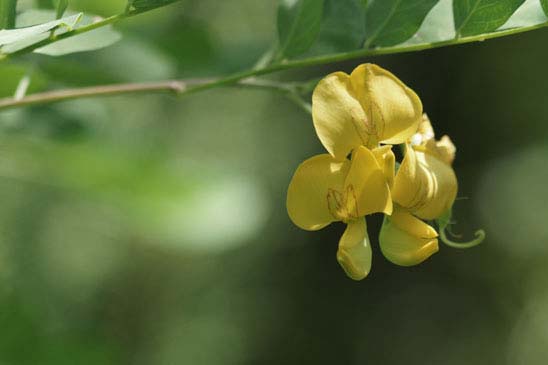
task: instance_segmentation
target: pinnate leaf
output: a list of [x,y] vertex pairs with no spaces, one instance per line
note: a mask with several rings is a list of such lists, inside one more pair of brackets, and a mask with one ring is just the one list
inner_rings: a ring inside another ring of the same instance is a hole
[[0,30],[0,47],[1,47],[19,42],[23,42],[45,34],[54,29],[62,26],[70,28],[74,26],[78,22],[82,15],[82,13],[74,15],[51,21],[39,24],[33,26],[15,29],[4,30]]
[[310,53],[315,54],[341,52],[355,50],[361,48],[365,39],[365,7],[362,0],[325,0],[321,25],[318,36],[314,44],[310,50]]
[[453,12],[455,29],[458,36],[470,36],[493,31],[502,26],[523,3],[526,0],[453,0]]
[[303,53],[309,49],[316,39],[320,30],[324,4],[324,0],[281,0],[278,9],[278,15],[277,20],[279,40],[280,45],[279,50],[279,57],[293,57]]
[[439,0],[369,0],[366,12],[366,32],[367,36],[366,47],[381,46],[392,46],[404,42],[414,35],[420,27],[426,16]]

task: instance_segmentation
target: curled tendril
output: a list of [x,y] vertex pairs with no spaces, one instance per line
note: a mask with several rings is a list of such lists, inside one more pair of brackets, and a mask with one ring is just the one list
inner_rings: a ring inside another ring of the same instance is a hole
[[475,235],[476,238],[470,241],[466,242],[456,242],[449,239],[446,234],[447,227],[443,227],[439,233],[441,241],[447,245],[454,248],[463,249],[471,248],[480,244],[483,242],[486,236],[484,229],[476,230]]

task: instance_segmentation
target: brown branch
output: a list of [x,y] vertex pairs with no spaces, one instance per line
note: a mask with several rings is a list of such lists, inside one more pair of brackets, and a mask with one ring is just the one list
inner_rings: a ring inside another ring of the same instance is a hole
[[187,89],[188,83],[181,80],[170,80],[166,81],[145,83],[135,83],[119,84],[98,86],[50,91],[32,94],[19,99],[13,98],[4,98],[0,99],[0,110],[33,105],[56,102],[86,97],[103,96],[108,96],[124,94],[131,94],[149,92],[165,92],[172,93],[176,95],[182,93]]
[[155,92],[160,93],[171,93],[175,95],[180,95],[194,92],[195,90],[206,89],[213,85],[226,86],[232,86],[261,89],[280,91],[285,94],[291,94],[296,93],[294,84],[288,83],[282,83],[270,80],[258,79],[250,77],[242,80],[236,80],[230,83],[221,83],[216,79],[198,79],[176,80],[169,80],[157,82],[116,84],[56,90],[32,94],[19,98],[12,97],[6,98],[0,98],[0,111],[13,108],[65,101],[67,100],[100,96],[110,96],[126,94],[147,93]]

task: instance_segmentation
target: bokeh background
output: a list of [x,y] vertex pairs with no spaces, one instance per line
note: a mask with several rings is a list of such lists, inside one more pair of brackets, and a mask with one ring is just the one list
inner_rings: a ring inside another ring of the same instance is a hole
[[[406,268],[391,265],[381,255],[376,241],[381,217],[367,219],[374,250],[372,273],[361,283],[347,278],[334,259],[343,224],[335,224],[318,232],[301,231],[290,222],[285,211],[285,190],[299,162],[323,150],[315,135],[310,116],[281,96],[268,91],[225,88],[179,98],[163,95],[125,96],[82,100],[0,112],[0,364],[156,364],[528,364],[544,364],[548,355],[548,47],[548,28],[516,36],[448,48],[358,60],[271,75],[279,80],[307,80],[335,70],[350,71],[361,62],[374,62],[394,72],[420,95],[439,135],[449,134],[459,149],[455,165],[460,184],[459,199],[455,207],[456,229],[467,240],[477,228],[485,228],[488,237],[480,247],[462,251],[441,245],[440,252],[418,267]],[[275,40],[276,0],[187,0],[119,24],[124,40],[104,50],[56,58],[34,55],[0,64],[0,95],[9,96],[24,73],[32,73],[32,90],[122,82],[222,75],[249,67]],[[71,0],[71,8],[108,16],[124,9],[125,0]]]

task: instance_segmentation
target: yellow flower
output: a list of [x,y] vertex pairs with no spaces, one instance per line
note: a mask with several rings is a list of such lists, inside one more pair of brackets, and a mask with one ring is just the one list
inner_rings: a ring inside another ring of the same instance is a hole
[[407,144],[404,158],[395,178],[392,192],[394,201],[406,210],[420,218],[428,220],[436,219],[452,207],[458,190],[456,175],[451,165],[454,158],[455,148],[448,136],[444,136],[440,141],[435,141],[431,125],[426,116],[417,133],[411,139],[412,144]]
[[392,201],[386,176],[388,169],[394,165],[394,156],[389,147],[383,147],[372,151],[367,148],[360,146],[353,151],[351,160],[338,160],[327,154],[317,155],[303,162],[297,169],[289,185],[287,196],[287,208],[289,216],[296,225],[306,230],[318,230],[336,221],[342,221],[348,225],[340,240],[337,255],[337,260],[350,278],[360,280],[368,275],[371,265],[371,250],[364,216],[375,212],[392,213]]
[[395,264],[403,266],[410,266],[419,264],[438,251],[438,234],[434,228],[400,208],[394,207],[393,213],[390,217],[386,216],[379,237],[380,247],[383,254],[388,260]]
[[[347,226],[339,242],[337,260],[350,278],[357,280],[365,278],[370,271],[372,254],[364,216],[378,212],[386,214],[379,238],[381,251],[388,260],[398,265],[407,266],[419,264],[438,251],[438,232],[422,220],[436,220],[452,208],[457,192],[457,181],[452,165],[456,149],[447,135],[437,142],[430,122],[422,110],[422,104],[417,95],[390,72],[371,64],[361,64],[349,75],[343,72],[335,72],[322,79],[314,90],[312,98],[312,116],[317,135],[329,154],[316,155],[302,163],[297,169],[289,185],[287,197],[287,208],[289,216],[296,225],[307,230],[318,230],[336,221],[343,221]],[[390,144],[405,144],[405,156],[397,172],[395,170],[395,159]],[[447,240],[444,230],[448,222],[442,225],[438,221],[442,241],[454,247],[460,245]],[[459,246],[467,248],[482,241],[484,234],[472,242]]]
[[435,229],[416,217],[428,220],[437,219],[449,210],[453,205],[457,192],[457,180],[451,165],[454,159],[455,148],[448,136],[444,136],[440,141],[436,141],[433,129],[428,118],[425,114],[416,134],[410,138],[410,143],[406,145],[405,156],[394,180],[392,195],[395,204],[394,211],[391,217],[386,217],[379,236],[381,250],[386,258],[397,265],[408,266],[419,264],[433,254],[438,251],[438,234]]
[[315,128],[318,136],[324,146],[333,157],[339,160],[345,159],[354,148],[361,145],[371,148],[377,147],[379,143],[394,144],[404,143],[417,131],[422,115],[422,105],[418,96],[394,75],[378,66],[371,64],[361,64],[349,75],[343,72],[335,72],[322,79],[314,90],[312,98],[312,114]]

